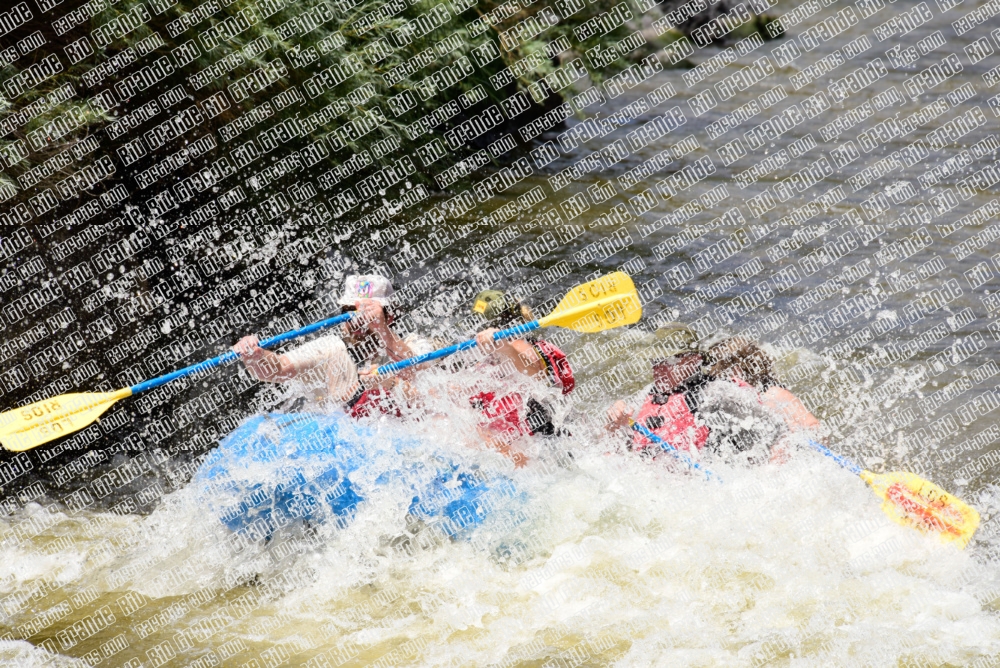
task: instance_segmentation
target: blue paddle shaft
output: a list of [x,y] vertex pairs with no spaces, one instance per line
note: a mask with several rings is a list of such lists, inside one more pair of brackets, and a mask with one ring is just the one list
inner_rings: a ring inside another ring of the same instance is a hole
[[637,422],[631,422],[632,429],[639,433],[651,441],[658,444],[664,451],[670,454],[690,467],[703,473],[707,479],[715,479],[722,482],[716,475],[696,462],[687,455],[681,452],[674,446],[665,440],[655,434],[643,425]]
[[[416,365],[435,360],[466,350],[476,347],[477,343],[474,338],[442,349],[381,366],[375,371],[379,375],[388,375]],[[494,333],[493,340],[497,341],[521,336],[540,327],[539,320],[519,325]]]
[[[130,388],[133,395],[147,390],[154,389],[172,381],[198,372],[214,368],[238,358],[238,354],[231,350],[216,357],[178,370],[150,380],[144,381],[135,385]],[[353,316],[353,311],[338,316],[320,321],[295,330],[289,331],[264,340],[259,343],[260,348],[271,348],[289,340],[301,337],[345,322]]]
[[811,439],[808,441],[809,445],[818,451],[834,460],[840,465],[846,469],[857,475],[861,474],[863,469],[850,460],[842,456],[838,455],[819,443]]

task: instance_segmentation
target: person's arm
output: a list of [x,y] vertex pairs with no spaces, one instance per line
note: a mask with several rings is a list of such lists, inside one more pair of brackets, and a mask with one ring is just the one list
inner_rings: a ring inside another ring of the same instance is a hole
[[378,301],[370,299],[359,299],[356,303],[359,320],[366,325],[370,331],[378,335],[385,345],[386,354],[394,362],[412,357],[413,353],[408,344],[391,329],[386,322],[384,309]]
[[300,370],[284,355],[278,354],[260,347],[258,336],[250,335],[239,340],[232,348],[239,356],[248,371],[260,381],[278,383],[294,379]]
[[514,447],[510,441],[493,433],[489,428],[482,426],[478,426],[477,429],[479,435],[488,447],[511,459],[514,462],[515,468],[520,468],[526,465],[528,460],[527,456],[520,450]]
[[376,375],[375,372],[378,366],[370,365],[369,367],[358,371],[358,378],[364,389],[372,389],[379,388],[388,391],[398,386],[403,387],[405,392],[410,392],[410,384],[398,374],[386,375]]
[[768,408],[782,417],[791,431],[810,430],[818,429],[821,423],[802,403],[799,399],[786,389],[776,386],[769,389],[761,395],[762,403]]
[[618,400],[607,410],[607,420],[604,427],[609,431],[613,432],[629,426],[632,414],[632,410],[624,401]]
[[545,362],[531,344],[522,339],[517,339],[494,341],[493,336],[499,329],[488,329],[480,332],[476,336],[477,346],[486,354],[495,352],[510,360],[516,370],[526,375],[534,377],[545,374]]

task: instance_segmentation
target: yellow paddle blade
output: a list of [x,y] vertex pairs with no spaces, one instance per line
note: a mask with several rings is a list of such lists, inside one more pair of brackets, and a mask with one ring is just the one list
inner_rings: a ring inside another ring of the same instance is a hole
[[579,285],[570,290],[549,315],[540,319],[539,324],[543,327],[554,325],[586,333],[595,333],[618,327],[635,323],[641,318],[642,310],[638,294],[630,277],[623,272],[614,272],[584,284]]
[[980,524],[979,513],[959,499],[945,492],[942,488],[911,473],[897,472],[878,474],[864,470],[860,475],[883,500],[882,509],[892,519],[901,525],[910,526],[927,533],[935,533],[943,542],[954,542],[961,548],[965,548]]
[[0,415],[0,442],[6,450],[17,452],[25,451],[79,430],[91,424],[120,399],[131,396],[131,388],[124,388],[115,392],[97,393],[71,393],[58,396],[5,412]]

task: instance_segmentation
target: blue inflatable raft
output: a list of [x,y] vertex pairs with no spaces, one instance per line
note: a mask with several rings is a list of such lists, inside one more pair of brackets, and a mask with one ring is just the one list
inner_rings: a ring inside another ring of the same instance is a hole
[[251,418],[224,438],[202,463],[192,480],[206,497],[209,506],[226,527],[252,541],[268,538],[282,527],[299,521],[317,524],[333,521],[345,527],[372,494],[392,494],[400,511],[439,528],[445,534],[452,537],[465,535],[501,508],[506,508],[519,494],[511,480],[503,475],[485,472],[478,466],[455,461],[453,456],[438,456],[426,443],[410,438],[389,437],[359,425],[345,415],[271,413]]

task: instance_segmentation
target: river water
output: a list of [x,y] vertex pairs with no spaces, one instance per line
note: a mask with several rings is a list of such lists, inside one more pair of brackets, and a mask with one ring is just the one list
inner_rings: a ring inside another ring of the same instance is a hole
[[[944,190],[996,159],[996,124],[980,74],[997,63],[988,57],[913,101],[904,95],[828,143],[819,127],[893,86],[903,94],[903,80],[987,33],[980,28],[958,38],[939,15],[908,35],[873,46],[837,74],[880,58],[890,73],[870,87],[724,167],[716,151],[760,119],[712,140],[706,127],[777,86],[788,94],[758,119],[827,89],[829,75],[794,90],[788,80],[899,10],[893,4],[697,118],[686,101],[787,40],[767,43],[688,89],[679,70],[665,70],[601,108],[606,116],[670,82],[677,95],[601,139],[585,143],[456,222],[411,231],[408,242],[478,219],[481,225],[428,266],[415,265],[395,278],[399,286],[436,270],[446,289],[414,323],[426,333],[455,336],[464,316],[449,299],[467,299],[467,284],[504,252],[544,242],[544,233],[566,234],[540,219],[493,253],[472,261],[479,243],[510,227],[482,217],[547,183],[550,177],[678,104],[689,119],[685,126],[646,146],[608,172],[585,174],[516,219],[526,224],[548,205],[615,181],[608,199],[580,215],[581,234],[505,280],[540,305],[593,273],[625,267],[646,295],[645,328],[595,335],[551,334],[575,362],[580,392],[560,412],[574,433],[539,447],[535,461],[517,472],[499,455],[468,450],[469,412],[441,404],[439,416],[404,428],[439,452],[509,475],[520,490],[499,521],[464,539],[400,543],[407,520],[373,501],[345,529],[325,524],[238,548],[192,484],[168,495],[149,515],[70,511],[32,503],[3,521],[0,568],[1,657],[6,665],[44,665],[53,659],[21,641],[24,637],[63,656],[56,665],[145,666],[169,665],[758,666],[982,666],[1000,664],[1000,579],[992,450],[997,419],[989,397],[1000,376],[989,296],[1000,287],[995,275],[973,289],[964,272],[993,256],[996,243],[962,256],[961,245],[988,227],[978,222],[950,232],[942,227],[991,202],[994,192],[980,192],[949,207]],[[965,552],[889,522],[862,481],[805,448],[784,465],[748,470],[720,465],[721,485],[615,453],[617,443],[597,428],[598,417],[614,398],[635,396],[650,380],[642,352],[658,345],[653,324],[669,320],[699,323],[699,330],[744,331],[766,342],[784,380],[831,429],[831,447],[874,470],[915,470],[978,507],[984,519],[976,539]],[[903,137],[892,138],[756,219],[748,201],[879,122],[903,118],[957,90],[945,112]],[[855,193],[848,179],[978,104],[990,122],[911,167],[898,168]],[[718,169],[633,220],[608,222],[616,207],[709,155]],[[678,145],[691,150],[625,190],[617,180],[626,170]],[[839,185],[843,193],[828,210],[800,225],[767,227]],[[864,229],[843,216],[886,188],[899,200]],[[933,45],[936,30],[948,39],[910,65],[893,66],[884,49]],[[742,233],[746,246],[703,270],[704,250]],[[959,154],[972,159],[925,190],[917,177]],[[789,159],[743,189],[735,176],[775,156]],[[581,263],[577,252],[624,231],[630,241]],[[373,450],[400,436],[400,426],[384,420],[374,426]],[[935,289],[939,306],[915,320],[906,315]],[[836,308],[861,295],[877,305],[846,314]],[[787,286],[778,273],[792,266],[815,268]],[[792,30],[794,35],[841,9],[836,3]],[[716,219],[738,206],[745,220]],[[696,65],[719,51],[707,49],[690,57]],[[832,287],[811,305],[801,298]]]

